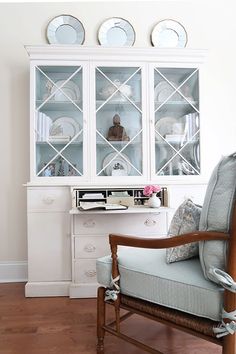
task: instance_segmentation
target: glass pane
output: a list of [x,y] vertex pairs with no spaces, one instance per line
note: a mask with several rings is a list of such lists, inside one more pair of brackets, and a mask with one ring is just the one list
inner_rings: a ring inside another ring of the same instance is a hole
[[[36,98],[35,121],[35,131],[37,170],[39,176],[62,176],[83,175],[83,109],[82,86],[82,67],[50,66],[41,66],[36,68]],[[51,174],[49,167],[54,171]],[[54,162],[54,167],[50,164]]]
[[200,168],[199,153],[200,149],[199,144],[200,125],[199,120],[199,93],[198,88],[199,84],[198,69],[194,68],[156,68],[154,71],[154,89],[155,129],[155,151],[156,157],[155,162],[157,175],[171,175],[200,174]]
[[97,111],[96,116],[97,142],[97,175],[100,176],[108,175],[125,176],[129,175],[134,176],[142,174],[142,121],[141,98],[141,69],[137,67],[133,68],[99,67],[96,71],[96,107]]

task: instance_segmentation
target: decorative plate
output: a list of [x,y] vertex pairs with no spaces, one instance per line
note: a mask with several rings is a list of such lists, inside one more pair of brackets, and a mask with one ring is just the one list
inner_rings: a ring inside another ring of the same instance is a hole
[[[174,134],[173,130],[174,124],[178,123],[178,119],[173,117],[164,117],[162,118],[156,122],[155,126],[156,134],[156,139],[158,140],[162,140],[160,136],[161,135],[164,139],[166,135],[170,135]],[[158,130],[158,134],[157,132]]]
[[53,136],[60,137],[60,136],[64,137],[68,137],[72,138],[77,134],[78,134],[80,130],[80,126],[78,122],[76,122],[73,118],[69,117],[61,117],[57,119],[56,119],[52,125],[50,129],[50,136],[53,137]]
[[151,39],[152,45],[156,47],[169,48],[173,48],[177,47],[182,48],[186,46],[187,42],[187,34],[185,29],[179,22],[172,20],[166,19],[168,20],[159,21],[161,22],[157,23],[153,30],[151,35]]
[[166,81],[162,81],[156,85],[154,91],[154,97],[155,101],[160,102],[164,102],[170,95],[171,97],[170,100],[173,101],[177,101],[181,100],[181,97],[177,92],[171,96],[171,95],[175,90],[174,87],[176,87],[176,84],[172,82],[170,83],[174,86],[172,86]]
[[135,32],[132,26],[127,20],[120,18],[114,18],[116,17],[106,20],[100,27],[98,33],[98,40],[100,45],[107,46],[116,47],[131,46],[134,44],[135,40]]
[[[117,154],[116,152],[111,152],[113,153],[110,153],[104,158],[103,163],[103,169],[107,164],[108,166],[104,169],[104,173],[108,176],[110,176],[112,175],[112,171],[115,166],[116,165],[118,164],[123,171],[125,175],[129,175],[131,171],[131,165],[119,155],[118,156],[114,158]],[[125,154],[121,154],[129,161],[131,160]],[[112,162],[109,161],[113,160],[112,161]]]
[[84,28],[82,24],[76,17],[68,15],[61,15],[56,17],[50,21],[47,27],[47,39],[50,44],[83,44],[85,36]]
[[[74,101],[79,100],[80,96],[80,91],[78,86],[72,81],[71,80],[65,83],[66,80],[59,80],[54,83],[58,86],[53,86],[51,92],[52,94],[55,93],[53,97],[55,101],[69,101],[69,99],[63,94],[65,93],[70,99]],[[61,89],[60,90],[56,87],[61,87]]]

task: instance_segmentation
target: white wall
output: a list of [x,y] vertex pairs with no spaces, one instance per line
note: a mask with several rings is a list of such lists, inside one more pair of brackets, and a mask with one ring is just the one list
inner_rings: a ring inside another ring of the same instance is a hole
[[136,47],[150,47],[150,34],[153,27],[158,21],[167,18],[175,19],[184,25],[188,33],[188,47],[208,49],[208,60],[206,64],[206,79],[203,86],[205,111],[204,118],[208,122],[209,130],[201,132],[209,141],[209,147],[203,153],[208,155],[207,163],[210,171],[221,155],[236,151],[236,120],[235,116],[236,68],[236,43],[235,39],[236,27],[234,1],[195,1],[147,1],[131,2],[127,1],[119,2],[109,1],[105,2],[23,3],[0,4],[0,96],[1,108],[0,112],[1,130],[0,148],[1,158],[1,167],[0,244],[0,262],[22,262],[27,260],[26,234],[26,189],[21,186],[29,180],[29,63],[27,55],[24,49],[25,44],[37,45],[46,43],[45,31],[48,23],[53,17],[62,14],[70,14],[79,18],[84,25],[86,33],[85,45],[97,45],[97,30],[104,19],[114,16],[124,18],[130,21],[136,30]]

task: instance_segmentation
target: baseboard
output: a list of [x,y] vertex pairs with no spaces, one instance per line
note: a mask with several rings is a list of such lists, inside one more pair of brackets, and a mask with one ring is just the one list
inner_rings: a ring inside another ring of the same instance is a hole
[[99,285],[100,284],[95,283],[89,284],[83,284],[71,283],[70,286],[69,290],[69,294],[70,298],[93,298],[97,296],[97,289]]
[[59,281],[55,282],[28,282],[25,287],[25,296],[28,297],[44,297],[63,296],[68,296],[69,294],[69,287],[71,282],[69,281]]
[[4,262],[0,262],[0,283],[17,282],[23,282],[27,281],[28,277],[28,265],[26,261],[10,262],[6,261]]

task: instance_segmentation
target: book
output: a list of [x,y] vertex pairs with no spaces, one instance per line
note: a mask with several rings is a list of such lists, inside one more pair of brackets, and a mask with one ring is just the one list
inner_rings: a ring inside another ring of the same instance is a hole
[[79,207],[80,210],[91,210],[96,209],[113,210],[124,210],[128,208],[129,207],[119,204],[112,204],[101,202],[80,202]]
[[104,195],[101,193],[86,193],[81,197],[84,199],[104,199]]

